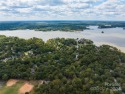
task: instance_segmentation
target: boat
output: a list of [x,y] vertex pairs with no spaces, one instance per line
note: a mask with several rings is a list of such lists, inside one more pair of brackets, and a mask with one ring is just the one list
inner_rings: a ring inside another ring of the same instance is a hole
[[104,33],[104,31],[100,32],[103,33]]

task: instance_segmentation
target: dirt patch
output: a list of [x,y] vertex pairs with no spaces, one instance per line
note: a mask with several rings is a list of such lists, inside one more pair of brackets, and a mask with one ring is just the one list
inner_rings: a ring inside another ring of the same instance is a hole
[[24,94],[27,92],[31,92],[32,91],[34,86],[31,84],[26,82],[19,90],[19,93]]
[[12,86],[18,82],[19,81],[15,79],[11,79],[7,81],[6,86],[10,87],[11,86]]

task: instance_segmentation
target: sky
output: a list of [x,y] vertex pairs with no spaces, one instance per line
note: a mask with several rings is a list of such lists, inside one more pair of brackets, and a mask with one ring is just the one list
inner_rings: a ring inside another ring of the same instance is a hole
[[108,20],[117,21],[117,20],[121,21],[125,21],[125,0],[0,0],[0,21],[13,21],[20,20],[18,21],[25,20]]

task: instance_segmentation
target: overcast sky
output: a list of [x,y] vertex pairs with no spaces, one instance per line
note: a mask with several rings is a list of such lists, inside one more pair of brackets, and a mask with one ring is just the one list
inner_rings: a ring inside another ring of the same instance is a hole
[[125,21],[125,0],[0,0],[0,21],[13,20],[120,20]]

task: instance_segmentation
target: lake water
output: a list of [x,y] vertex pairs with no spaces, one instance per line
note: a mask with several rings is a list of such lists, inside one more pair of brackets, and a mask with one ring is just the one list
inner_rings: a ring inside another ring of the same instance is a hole
[[[45,41],[49,40],[48,39],[56,38],[60,37],[58,38],[84,38],[93,40],[95,44],[99,46],[100,45],[104,44],[108,44],[114,46],[118,48],[124,52],[125,52],[125,30],[122,29],[124,28],[114,28],[102,29],[98,29],[97,26],[90,26],[90,28],[89,26],[90,30],[86,30],[79,32],[80,31],[76,32],[72,32],[56,31],[52,31],[44,32],[40,31],[28,30],[19,30],[9,31],[11,30],[4,31],[0,31],[0,35],[12,36],[16,36],[22,38],[28,39],[34,37],[40,38],[44,40]],[[105,33],[100,33],[103,31]]]

